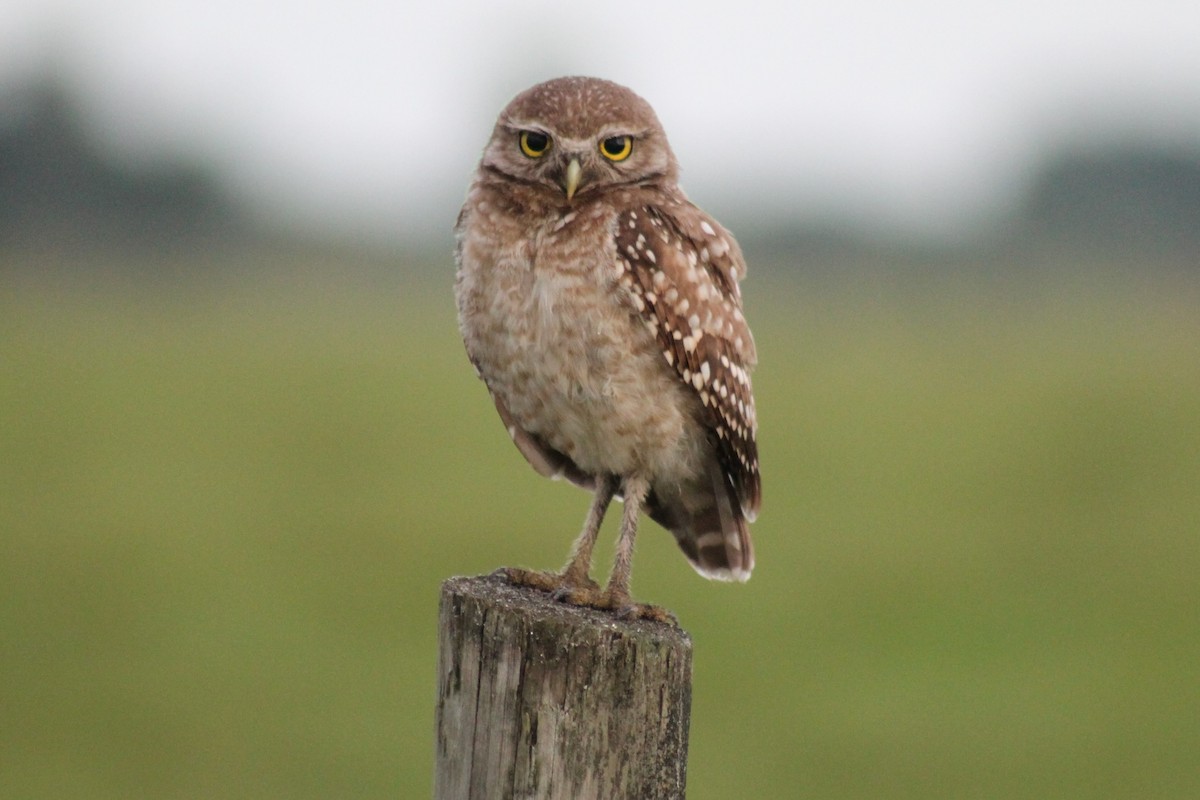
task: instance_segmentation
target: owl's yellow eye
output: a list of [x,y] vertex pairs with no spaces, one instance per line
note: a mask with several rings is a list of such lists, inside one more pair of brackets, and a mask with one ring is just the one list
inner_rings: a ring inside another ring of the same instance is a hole
[[544,155],[548,150],[550,146],[550,137],[546,134],[539,131],[522,131],[519,136],[519,142],[521,150],[527,156],[531,158],[538,158]]
[[631,136],[627,135],[610,137],[602,141],[600,145],[600,150],[603,155],[611,161],[618,162],[627,158],[631,154],[633,141]]

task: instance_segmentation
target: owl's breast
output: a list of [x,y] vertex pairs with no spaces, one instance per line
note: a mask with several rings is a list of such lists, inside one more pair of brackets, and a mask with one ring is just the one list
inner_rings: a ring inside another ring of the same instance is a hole
[[461,238],[457,288],[461,330],[469,352],[490,390],[501,399],[516,423],[568,456],[588,473],[687,474],[699,469],[704,438],[697,402],[664,359],[655,340],[621,292],[612,226],[615,216],[592,219],[557,219],[517,236],[495,236],[496,226],[473,233],[469,228]]

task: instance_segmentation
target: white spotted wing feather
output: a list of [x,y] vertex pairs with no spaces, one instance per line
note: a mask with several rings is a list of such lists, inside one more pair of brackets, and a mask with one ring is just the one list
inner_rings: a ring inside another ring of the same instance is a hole
[[[692,563],[709,576],[746,579],[754,562],[746,521],[753,521],[762,499],[756,440],[757,422],[749,372],[756,362],[755,344],[743,314],[738,282],[745,275],[745,264],[735,240],[723,228],[686,200],[671,198],[670,202],[629,207],[618,216],[616,239],[621,285],[659,343],[664,359],[696,394],[703,407],[704,421],[716,450],[716,471],[708,491],[714,494],[713,512],[721,518],[720,530],[693,530],[700,557]],[[722,538],[725,552],[706,559],[704,549]],[[680,543],[686,554],[689,548],[681,538]]]

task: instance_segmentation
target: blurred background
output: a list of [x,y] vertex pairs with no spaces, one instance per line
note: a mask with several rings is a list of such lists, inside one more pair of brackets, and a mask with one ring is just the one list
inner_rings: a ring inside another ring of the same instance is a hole
[[441,579],[511,564],[557,567],[583,519],[587,494],[537,477],[511,445],[460,347],[452,299],[452,223],[496,114],[518,90],[561,73],[601,75],[633,87],[656,107],[679,157],[689,195],[739,235],[751,267],[744,291],[762,362],[755,376],[766,504],[754,531],[760,566],[745,587],[703,583],[651,522],[639,542],[634,593],[673,609],[696,642],[689,797],[1190,798],[1200,794],[1200,172],[1200,15],[1174,1],[937,2],[560,4],[498,2],[288,4],[239,0],[7,0],[0,16],[0,797],[428,797],[432,780],[437,592]]

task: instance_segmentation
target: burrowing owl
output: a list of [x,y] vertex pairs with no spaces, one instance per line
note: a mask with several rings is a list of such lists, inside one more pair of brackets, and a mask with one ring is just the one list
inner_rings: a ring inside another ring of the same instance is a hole
[[[546,81],[518,95],[500,114],[457,222],[457,306],[465,346],[517,448],[541,475],[563,477],[595,492],[583,529],[561,574],[507,568],[509,580],[554,592],[558,600],[617,611],[621,616],[667,618],[661,609],[632,602],[628,583],[640,510],[671,531],[690,564],[704,577],[745,582],[755,566],[748,526],[761,504],[755,409],[749,373],[756,361],[754,341],[742,313],[738,282],[747,271],[739,246],[725,229],[688,200],[677,184],[677,163],[651,105],[625,87],[600,79],[573,77]],[[589,576],[592,549],[612,497],[623,497],[624,509],[613,571],[603,591]]]

